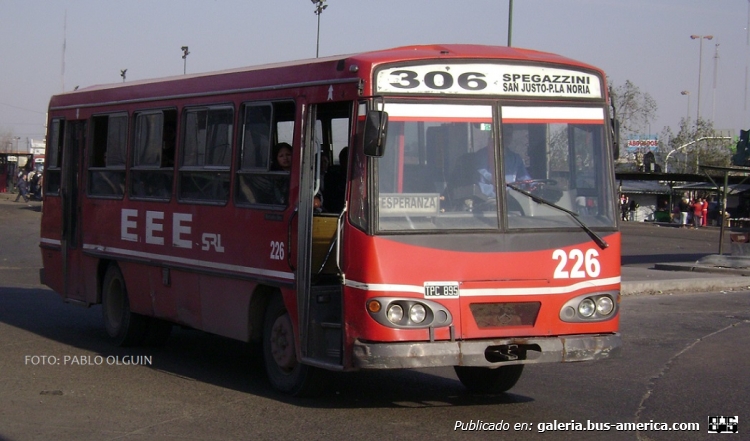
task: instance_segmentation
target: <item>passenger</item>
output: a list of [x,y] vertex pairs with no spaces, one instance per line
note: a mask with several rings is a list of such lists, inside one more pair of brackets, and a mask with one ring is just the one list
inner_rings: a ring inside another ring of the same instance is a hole
[[292,146],[284,142],[274,145],[271,170],[285,172],[285,176],[274,178],[273,195],[273,202],[277,204],[287,204],[288,200],[289,186],[292,163]]
[[283,142],[278,144],[274,147],[274,151],[273,162],[271,169],[273,170],[290,172],[292,164],[292,147],[287,143]]

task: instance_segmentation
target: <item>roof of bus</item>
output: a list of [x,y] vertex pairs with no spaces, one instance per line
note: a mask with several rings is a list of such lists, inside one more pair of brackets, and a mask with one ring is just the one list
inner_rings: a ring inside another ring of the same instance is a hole
[[[282,84],[301,84],[309,82],[361,77],[361,72],[369,72],[378,65],[398,61],[417,61],[435,59],[487,59],[564,64],[576,68],[595,70],[603,74],[600,70],[590,65],[555,54],[515,47],[461,44],[414,45],[374,51],[253,66],[210,72],[91,86],[53,96],[50,102],[50,109],[97,103],[112,103],[148,97],[167,97],[187,94],[226,91],[254,87],[272,86]],[[350,71],[350,65],[356,65],[358,70]],[[308,65],[307,69],[290,69]],[[369,73],[363,80],[370,81]]]

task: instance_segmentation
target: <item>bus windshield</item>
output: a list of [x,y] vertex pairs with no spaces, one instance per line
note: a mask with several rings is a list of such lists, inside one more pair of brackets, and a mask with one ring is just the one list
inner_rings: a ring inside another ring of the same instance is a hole
[[609,183],[608,152],[604,109],[600,107],[530,106],[496,106],[489,104],[433,104],[387,103],[385,109],[390,116],[385,155],[377,161],[377,217],[379,231],[507,229],[539,229],[580,227],[574,216],[588,227],[615,227],[615,215],[612,208],[613,189]]

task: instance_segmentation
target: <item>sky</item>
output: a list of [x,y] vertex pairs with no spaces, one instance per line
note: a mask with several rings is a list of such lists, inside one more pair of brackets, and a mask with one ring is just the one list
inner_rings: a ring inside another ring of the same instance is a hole
[[[127,68],[126,81],[203,72],[315,57],[318,23],[311,0],[128,0],[0,0],[0,133],[18,137],[20,146],[45,136],[45,113],[51,96],[74,88],[122,81],[121,70]],[[629,80],[658,104],[657,117],[643,133],[659,134],[669,125],[676,134],[681,117],[696,118],[700,101],[700,117],[713,120],[715,129],[750,129],[750,103],[746,103],[748,66],[750,59],[748,29],[750,0],[514,0],[511,45],[555,53],[602,68],[615,88]],[[456,43],[508,45],[509,0],[326,0],[327,7],[320,17],[320,56],[347,54],[407,45]],[[183,61],[181,46],[189,46],[189,55]],[[690,39],[690,35],[710,36],[714,39]]]

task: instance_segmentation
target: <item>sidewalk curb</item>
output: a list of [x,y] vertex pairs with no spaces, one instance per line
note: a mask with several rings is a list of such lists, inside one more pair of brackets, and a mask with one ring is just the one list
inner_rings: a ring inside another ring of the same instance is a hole
[[678,292],[692,291],[696,292],[701,291],[718,291],[736,289],[750,289],[750,277],[734,276],[722,278],[679,280],[637,281],[629,281],[621,283],[621,296],[630,296]]

